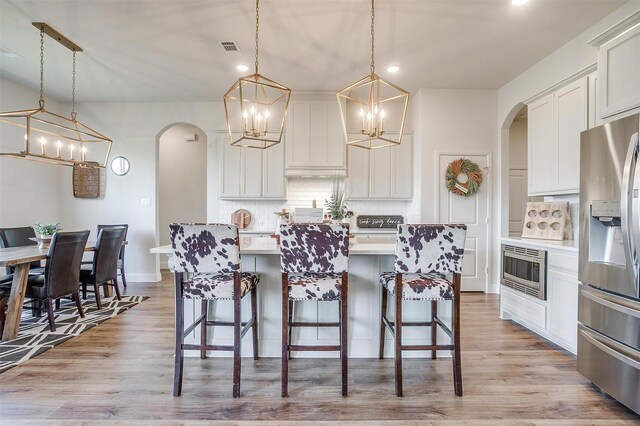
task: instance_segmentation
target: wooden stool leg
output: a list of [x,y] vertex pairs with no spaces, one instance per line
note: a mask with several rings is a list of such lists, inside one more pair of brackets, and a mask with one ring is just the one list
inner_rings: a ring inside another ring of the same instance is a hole
[[[200,331],[201,331],[200,336],[200,342],[201,346],[205,346],[207,339],[207,324],[206,326],[207,318],[208,304],[208,300],[204,299],[201,302],[201,315],[205,315],[201,322]],[[200,358],[205,360],[207,355],[205,349],[200,350]]]
[[403,298],[402,283],[402,274],[396,274],[395,297],[396,306],[395,325],[395,377],[396,397],[403,397],[402,372],[402,351],[401,347],[402,343],[402,302]]
[[281,397],[288,397],[288,360],[289,356],[288,323],[289,314],[288,313],[289,304],[288,297],[288,273],[282,273],[282,351],[281,391]]
[[81,318],[85,318],[85,316],[84,312],[80,299],[79,291],[77,292],[75,292],[72,296],[75,301],[78,312]]
[[253,352],[254,360],[259,360],[259,352],[258,329],[257,303],[257,286],[254,286],[251,292],[251,306],[253,323],[252,327],[253,341]]
[[454,296],[452,310],[453,328],[452,326],[454,348],[453,355],[454,390],[456,395],[460,397],[463,396],[462,382],[461,361],[460,332],[460,274],[454,274],[453,282],[454,290]]
[[[434,347],[437,343],[437,329],[438,331],[437,325],[435,321],[437,314],[437,301],[432,299],[431,304],[431,343]],[[437,351],[432,349],[431,354],[431,358],[435,360],[437,357]]]
[[102,309],[100,294],[99,284],[96,282],[94,285],[95,294],[97,307],[98,309]]
[[[293,328],[291,324],[292,324],[294,317],[294,307],[295,305],[293,300],[289,300],[288,307],[289,311],[288,312],[288,341],[289,345],[291,344],[292,340],[292,332]],[[288,350],[288,358],[291,359],[291,350]]]
[[174,371],[174,377],[173,396],[175,397],[180,396],[182,388],[183,373],[184,355],[183,347],[184,339],[184,300],[182,297],[181,285],[182,287],[182,273],[175,272],[175,289],[176,293],[175,298],[175,312],[176,316],[175,333],[175,348]]
[[347,336],[348,330],[348,273],[343,271],[342,276],[341,312],[340,318],[341,340],[341,353],[342,375],[342,396],[346,397],[348,394],[348,340]]
[[387,296],[387,289],[383,286],[381,286],[382,294],[381,312],[380,329],[379,355],[379,360],[384,358],[385,335],[386,327],[383,319],[387,316],[387,307],[388,303]]
[[237,399],[240,395],[241,365],[241,302],[239,280],[237,272],[235,275],[238,282],[236,289],[239,291],[234,291],[234,350],[233,383],[233,397]]
[[119,289],[119,285],[116,277],[113,280],[113,284],[115,291],[117,300],[121,300],[121,294]]
[[55,332],[56,330],[54,312],[53,308],[54,304],[53,300],[49,299],[46,299],[45,302],[48,314],[48,320],[51,332]]

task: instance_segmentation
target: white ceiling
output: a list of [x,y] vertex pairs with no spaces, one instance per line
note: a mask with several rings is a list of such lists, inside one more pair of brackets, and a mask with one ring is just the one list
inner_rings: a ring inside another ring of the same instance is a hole
[[[78,56],[78,98],[82,101],[113,101],[218,100],[239,75],[249,73],[253,70],[254,0],[118,0],[83,0],[29,1],[0,0],[0,46],[15,52],[19,57],[0,56],[0,75],[36,89],[39,83],[39,35],[31,21],[45,21],[86,50]],[[522,7],[512,7],[509,0],[378,0],[376,4],[376,65],[379,74],[409,90],[425,87],[497,89],[625,2],[615,0],[532,0]],[[261,0],[260,73],[297,91],[336,91],[366,75],[369,69],[369,0]],[[69,101],[71,89],[71,53],[48,37],[45,42],[45,95]],[[235,41],[242,53],[224,53],[219,41]],[[400,72],[391,76],[385,69],[390,64],[400,65]],[[250,65],[250,72],[240,73],[234,67],[240,63]]]

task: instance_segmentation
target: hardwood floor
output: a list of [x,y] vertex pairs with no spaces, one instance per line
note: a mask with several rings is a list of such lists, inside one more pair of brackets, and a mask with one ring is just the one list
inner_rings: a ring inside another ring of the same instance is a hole
[[336,359],[314,360],[293,358],[289,364],[289,398],[280,398],[280,359],[243,359],[241,398],[231,399],[232,358],[186,359],[183,395],[179,399],[172,396],[173,364],[173,296],[171,283],[167,282],[156,284],[130,283],[127,293],[152,296],[136,307],[33,359],[0,375],[0,424],[90,424],[114,421],[127,424],[212,424],[212,420],[229,421],[251,421],[256,424],[299,424],[303,422],[332,422],[362,424],[425,424],[511,425],[516,424],[640,424],[640,417],[597,390],[577,372],[575,357],[516,324],[498,320],[498,296],[465,293],[462,299],[462,354],[464,398],[454,396],[451,359],[407,359],[404,363],[404,398],[394,397],[394,371],[392,359],[350,359],[349,398],[341,398],[340,362]]

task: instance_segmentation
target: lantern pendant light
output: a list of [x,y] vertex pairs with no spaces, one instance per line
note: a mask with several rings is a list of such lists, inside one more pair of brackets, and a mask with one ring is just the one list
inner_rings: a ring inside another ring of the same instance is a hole
[[231,145],[240,147],[265,149],[280,143],[282,138],[291,92],[289,88],[259,74],[258,66],[259,40],[259,0],[256,0],[255,60],[255,73],[242,77],[224,94],[224,104],[227,124]]
[[340,112],[345,141],[347,145],[368,149],[374,149],[397,145],[401,143],[407,111],[409,92],[375,74],[374,49],[375,2],[371,0],[371,51],[370,74],[342,90],[336,94]]
[[[76,52],[83,52],[81,48],[44,22],[34,22],[33,25],[40,30],[40,95],[38,108],[5,112],[0,112],[0,124],[9,124],[15,127],[3,126],[0,130],[0,146],[3,150],[9,147],[9,152],[0,152],[0,156],[12,157],[68,166],[95,167],[102,168],[106,167],[112,144],[112,140],[78,121],[75,109],[75,83],[76,77],[75,66]],[[44,34],[46,34],[73,52],[72,91],[72,110],[70,118],[45,110],[44,85]]]

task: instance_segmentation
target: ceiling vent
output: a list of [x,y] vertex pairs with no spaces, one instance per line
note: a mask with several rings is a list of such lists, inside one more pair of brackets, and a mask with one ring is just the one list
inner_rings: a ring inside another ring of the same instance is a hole
[[236,42],[228,41],[220,41],[221,45],[224,51],[229,52],[239,52],[239,50],[235,43]]

